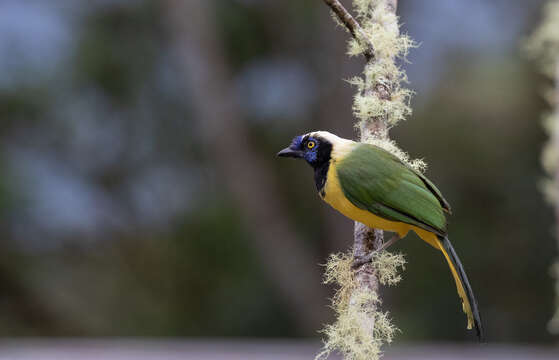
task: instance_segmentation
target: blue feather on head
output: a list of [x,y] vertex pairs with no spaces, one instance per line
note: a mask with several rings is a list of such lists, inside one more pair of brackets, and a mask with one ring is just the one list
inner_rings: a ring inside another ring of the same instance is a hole
[[299,135],[301,136],[296,136],[292,141],[291,147],[295,149],[300,148],[302,142],[303,136]]
[[289,147],[279,152],[277,156],[283,156],[290,157],[301,158],[305,159],[308,163],[314,166],[319,156],[318,150],[320,142],[317,138],[311,136],[311,134],[307,134],[305,135],[301,135],[294,137]]
[[317,147],[315,146],[316,147],[311,150],[306,151],[304,155],[304,158],[307,162],[312,163],[316,161],[317,159]]

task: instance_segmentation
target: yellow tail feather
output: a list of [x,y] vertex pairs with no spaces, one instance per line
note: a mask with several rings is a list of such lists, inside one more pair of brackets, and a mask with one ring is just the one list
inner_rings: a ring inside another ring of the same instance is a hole
[[455,281],[457,289],[458,294],[462,301],[462,305],[463,311],[467,316],[468,323],[467,325],[467,329],[472,329],[474,324],[474,316],[472,312],[471,305],[466,294],[466,292],[455,267],[442,243],[438,242],[440,251],[441,250],[447,261],[450,269]]
[[457,291],[462,303],[463,312],[467,315],[467,328],[471,329],[475,328],[480,341],[483,341],[483,330],[481,320],[476,301],[467,276],[459,259],[456,253],[447,237],[440,236],[422,229],[413,229],[420,237],[420,238],[442,252],[448,264],[456,284]]

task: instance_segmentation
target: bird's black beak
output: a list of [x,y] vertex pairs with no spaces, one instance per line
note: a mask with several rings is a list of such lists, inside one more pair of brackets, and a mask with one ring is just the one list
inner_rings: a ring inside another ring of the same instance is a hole
[[302,158],[303,156],[303,152],[299,150],[290,148],[291,147],[288,147],[277,153],[278,158],[279,157],[283,157]]

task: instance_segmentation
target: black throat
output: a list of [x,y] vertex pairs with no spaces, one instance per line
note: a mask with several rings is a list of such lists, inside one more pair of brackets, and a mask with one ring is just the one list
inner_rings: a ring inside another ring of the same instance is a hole
[[325,196],[324,187],[327,179],[327,175],[331,159],[332,145],[330,142],[322,141],[318,149],[317,158],[315,162],[313,162],[315,184],[317,189],[321,196]]

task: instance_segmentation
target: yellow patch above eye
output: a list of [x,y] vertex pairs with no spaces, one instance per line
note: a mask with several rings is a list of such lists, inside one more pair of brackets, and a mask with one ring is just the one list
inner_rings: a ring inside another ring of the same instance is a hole
[[309,141],[307,144],[307,148],[311,149],[315,147],[315,142],[313,141]]

